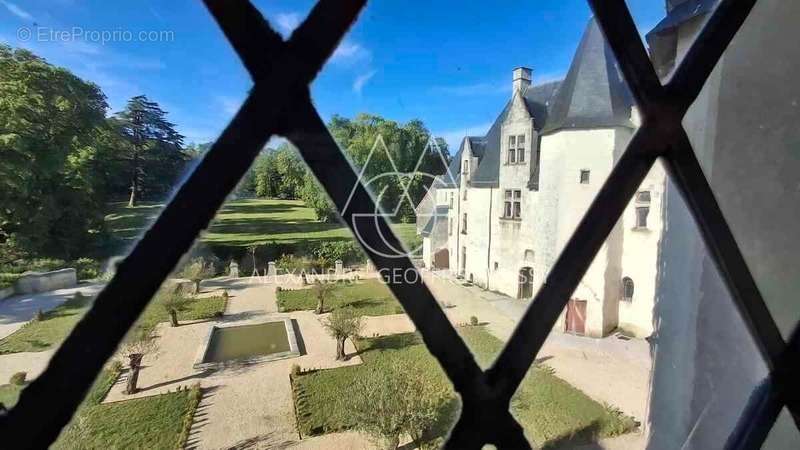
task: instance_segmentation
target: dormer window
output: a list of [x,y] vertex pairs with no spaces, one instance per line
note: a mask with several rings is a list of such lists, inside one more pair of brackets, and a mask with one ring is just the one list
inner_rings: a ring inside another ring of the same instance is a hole
[[521,164],[525,162],[525,134],[509,136],[509,141],[507,153],[507,164]]
[[468,159],[464,159],[463,161],[462,159],[462,174],[464,175],[468,175],[469,173],[469,161]]

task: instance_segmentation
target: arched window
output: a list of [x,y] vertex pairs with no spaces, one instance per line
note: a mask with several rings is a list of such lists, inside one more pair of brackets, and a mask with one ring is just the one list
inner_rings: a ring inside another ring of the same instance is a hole
[[623,293],[623,300],[628,302],[632,301],[632,299],[634,292],[634,283],[632,279],[628,277],[624,277],[622,281]]

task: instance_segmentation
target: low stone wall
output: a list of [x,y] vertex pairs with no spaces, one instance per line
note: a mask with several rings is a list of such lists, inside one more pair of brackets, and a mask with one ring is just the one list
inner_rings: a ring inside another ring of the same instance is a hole
[[68,268],[49,272],[26,272],[15,282],[14,289],[15,293],[22,294],[29,294],[50,291],[63,288],[72,287],[77,285],[77,274],[75,268]]
[[1,301],[15,294],[15,290],[13,286],[9,286],[9,287],[2,289],[0,289],[0,301]]

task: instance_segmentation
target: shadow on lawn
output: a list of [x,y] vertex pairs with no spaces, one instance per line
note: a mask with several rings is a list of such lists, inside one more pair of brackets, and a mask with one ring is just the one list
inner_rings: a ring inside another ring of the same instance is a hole
[[362,338],[356,343],[357,351],[354,355],[360,355],[374,351],[387,350],[399,350],[409,346],[422,344],[421,337],[416,333],[403,333],[401,334],[388,335],[375,338]]
[[377,299],[365,298],[366,299],[361,299],[346,303],[342,306],[349,306],[357,309],[373,307],[374,306],[376,307],[382,305],[383,301]]
[[240,214],[256,214],[268,212],[269,213],[283,213],[288,212],[303,211],[305,208],[301,202],[294,204],[290,204],[288,200],[284,201],[279,200],[281,203],[250,202],[245,200],[234,203],[225,204],[220,210],[220,214],[229,214],[233,213]]
[[577,449],[585,450],[602,449],[603,447],[596,442],[599,436],[601,426],[599,422],[595,420],[589,424],[567,435],[561,436],[547,442],[542,446],[542,450]]

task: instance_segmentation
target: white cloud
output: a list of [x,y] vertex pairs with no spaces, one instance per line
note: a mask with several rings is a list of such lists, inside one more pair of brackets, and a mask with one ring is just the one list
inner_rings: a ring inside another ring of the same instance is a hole
[[280,13],[275,15],[275,24],[281,34],[286,38],[291,34],[293,30],[297,28],[301,22],[302,18],[300,14],[295,12],[289,13]]
[[29,13],[14,3],[4,0],[0,0],[0,4],[6,7],[7,10],[12,14],[23,20],[29,21],[33,21],[34,17]]
[[230,96],[221,95],[217,95],[216,100],[219,104],[223,111],[226,115],[231,116],[235,115],[239,109],[242,103],[240,99]]
[[334,52],[330,60],[335,63],[346,64],[352,63],[356,61],[366,61],[371,59],[371,52],[366,48],[360,44],[346,39],[340,43]]
[[439,132],[433,133],[434,136],[443,138],[447,143],[449,148],[450,154],[453,155],[457,152],[461,142],[465,136],[484,136],[492,125],[491,121],[486,123],[478,124],[450,130],[444,130]]
[[377,73],[374,69],[370,71],[362,74],[356,77],[353,83],[352,89],[356,94],[361,95],[363,89],[367,82]]

